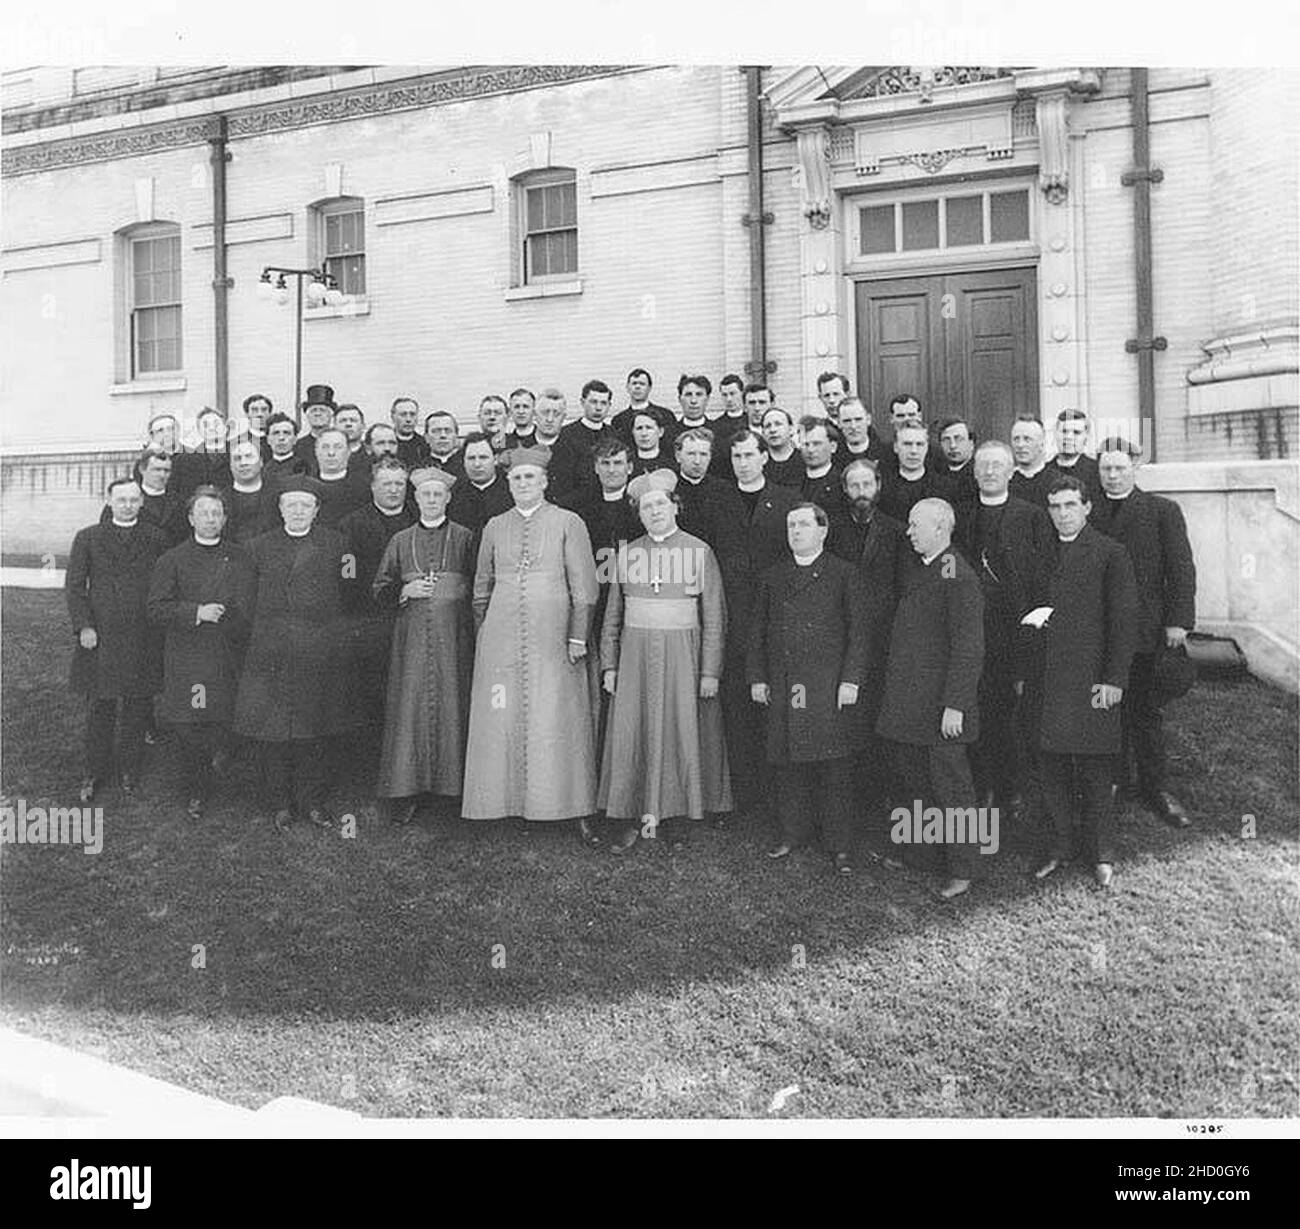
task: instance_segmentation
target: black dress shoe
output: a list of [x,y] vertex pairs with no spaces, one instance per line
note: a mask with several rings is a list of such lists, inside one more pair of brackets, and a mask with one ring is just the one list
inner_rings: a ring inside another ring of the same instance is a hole
[[1186,828],[1191,826],[1191,822],[1180,802],[1172,795],[1166,791],[1159,791],[1149,800],[1148,805],[1153,814],[1167,824],[1176,828]]
[[637,824],[631,823],[626,826],[615,840],[611,842],[609,848],[611,853],[621,855],[631,850],[637,842],[639,835]]
[[398,799],[391,801],[388,805],[388,816],[394,824],[404,826],[412,823],[418,811],[418,801],[414,799]]
[[603,843],[602,837],[593,826],[590,817],[584,816],[579,819],[578,826],[580,838],[588,847],[597,848]]

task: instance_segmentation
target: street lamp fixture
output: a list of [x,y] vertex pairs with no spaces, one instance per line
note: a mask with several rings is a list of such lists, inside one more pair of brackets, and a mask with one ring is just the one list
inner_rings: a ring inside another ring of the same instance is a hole
[[263,269],[257,287],[257,295],[264,300],[273,300],[281,305],[288,302],[290,295],[287,278],[293,278],[296,284],[297,302],[295,341],[295,415],[301,408],[302,329],[304,292],[304,280],[307,284],[305,295],[307,304],[312,307],[327,306],[336,307],[344,302],[344,296],[337,286],[335,278],[323,270],[312,268],[302,269],[268,266]]

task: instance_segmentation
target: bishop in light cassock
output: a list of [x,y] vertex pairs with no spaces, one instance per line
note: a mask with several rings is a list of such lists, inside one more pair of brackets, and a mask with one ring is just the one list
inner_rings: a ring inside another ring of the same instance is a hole
[[598,584],[588,534],[580,516],[546,502],[548,450],[518,448],[504,455],[514,507],[486,523],[478,555],[473,600],[479,632],[474,668],[462,815],[475,820],[517,816],[533,820],[584,819],[595,811],[597,694],[594,659],[587,651]]
[[396,609],[377,791],[380,800],[393,800],[391,814],[396,822],[410,822],[421,794],[458,797],[462,790],[474,644],[471,593],[473,574],[472,531],[447,518],[447,506],[456,478],[433,466],[414,471],[410,478],[420,515],[418,523],[396,533],[389,541],[372,584],[376,600]]

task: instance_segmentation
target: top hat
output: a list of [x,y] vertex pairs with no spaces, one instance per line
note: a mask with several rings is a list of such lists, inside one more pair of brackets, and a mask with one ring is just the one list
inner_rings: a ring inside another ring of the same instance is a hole
[[302,405],[303,410],[315,405],[325,405],[333,412],[337,408],[334,401],[334,390],[330,386],[322,384],[318,385],[310,385],[306,390],[306,398]]

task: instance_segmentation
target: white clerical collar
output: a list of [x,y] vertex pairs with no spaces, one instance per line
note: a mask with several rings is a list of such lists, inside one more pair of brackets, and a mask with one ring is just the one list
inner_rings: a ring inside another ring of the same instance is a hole
[[927,556],[923,557],[922,561],[924,566],[928,567],[931,563],[948,549],[946,545]]
[[194,540],[197,544],[204,546],[214,546],[220,543],[220,537],[204,537],[195,533]]
[[1064,535],[1058,535],[1060,541],[1064,543],[1069,543],[1075,541],[1083,530],[1081,529],[1074,534],[1068,536]]
[[1030,479],[1042,472],[1046,465],[1045,461],[1038,464],[1036,468],[1028,469],[1018,465],[1016,467],[1016,472],[1020,473],[1023,478]]
[[855,456],[861,456],[869,452],[871,446],[870,439],[868,442],[858,449],[848,444],[848,451]]
[[617,502],[623,499],[626,494],[626,485],[613,492],[602,489],[602,497],[605,502]]
[[794,453],[795,448],[792,442],[783,454],[779,454],[775,448],[769,447],[769,455],[771,458],[782,462],[788,459]]
[[594,422],[583,416],[579,420],[583,426],[592,431],[600,431],[604,426],[603,422]]
[[708,420],[706,415],[696,419],[691,419],[684,417],[680,420],[683,427],[690,429],[706,425]]
[[516,505],[516,511],[526,518],[529,518],[537,512],[543,505],[543,501],[539,501],[538,503],[529,508],[524,508]]
[[810,566],[824,552],[820,548],[812,554],[804,554],[794,553],[794,559],[797,566],[804,567]]
[[979,496],[979,501],[981,505],[991,507],[1000,506],[1006,503],[1009,498],[1009,491],[1005,491],[999,496],[987,496],[981,492]]
[[746,417],[747,415],[743,407],[741,409],[735,412],[728,411],[722,416],[729,419],[738,420]]
[[738,482],[738,489],[747,493],[754,493],[762,490],[766,483],[766,479],[762,478],[756,483],[747,484]]
[[949,464],[948,471],[951,474],[957,474],[962,472],[970,462],[970,458],[967,458],[967,460],[956,466]]
[[478,490],[483,491],[488,489],[495,483],[496,479],[495,476],[486,483],[480,483],[471,481],[471,486]]
[[414,432],[403,436],[400,432],[396,432],[396,437],[401,443],[415,438]]
[[421,527],[428,529],[436,529],[443,525],[447,519],[445,514],[432,523],[421,516],[420,523]]
[[350,455],[355,455],[361,452],[363,448],[363,441],[357,441],[349,444],[349,451]]
[[694,485],[699,485],[703,482],[705,475],[702,475],[698,478],[692,478],[683,472],[680,475],[681,479]]
[[1075,454],[1067,460],[1062,454],[1056,454],[1055,463],[1058,468],[1072,468],[1079,462],[1081,454]]
[[431,459],[440,463],[444,463],[456,454],[459,449],[454,449],[446,454],[438,454],[430,452]]
[[142,494],[146,496],[158,497],[166,494],[166,487],[154,490],[142,484],[141,485]]
[[280,454],[272,453],[271,458],[272,461],[281,463],[291,461],[296,459],[295,454],[291,451],[286,453]]
[[629,411],[636,412],[647,410],[651,403],[648,401],[641,403],[633,403],[629,402]]
[[286,526],[285,531],[288,536],[295,538],[303,538],[310,532],[310,528],[299,531],[295,531],[289,530]]
[[341,481],[347,477],[347,472],[345,470],[337,474],[330,475],[323,472],[318,474],[319,479],[326,482]]
[[922,468],[915,471],[905,471],[900,468],[899,473],[899,477],[906,481],[913,482],[917,482],[923,479],[926,474],[926,470]]
[[401,515],[405,511],[404,506],[400,505],[394,509],[385,509],[372,500],[373,505],[377,511],[386,516],[393,517]]
[[139,518],[129,521],[123,521],[113,518],[111,523],[116,526],[124,528],[131,528],[138,524]]
[[673,535],[676,531],[675,527],[674,530],[662,535],[651,532],[647,535],[657,544],[663,542]]
[[534,438],[536,444],[544,446],[549,446],[555,443],[559,436],[558,432],[554,435],[545,438],[540,432],[536,432]]
[[261,490],[263,486],[263,482],[260,476],[255,483],[247,484],[236,481],[232,483],[233,490],[240,493],[256,493]]
[[819,479],[827,475],[830,471],[832,467],[832,463],[828,461],[826,465],[816,470],[808,469],[806,472],[806,477],[814,479]]
[[644,452],[638,449],[637,454],[637,458],[641,460],[651,460],[658,459],[660,455],[659,449],[652,452]]
[[1136,488],[1134,487],[1120,495],[1112,495],[1108,493],[1106,494],[1106,498],[1113,501],[1120,501],[1128,498]]

